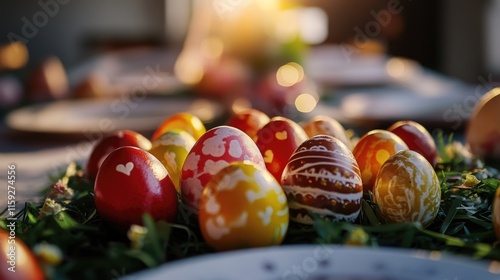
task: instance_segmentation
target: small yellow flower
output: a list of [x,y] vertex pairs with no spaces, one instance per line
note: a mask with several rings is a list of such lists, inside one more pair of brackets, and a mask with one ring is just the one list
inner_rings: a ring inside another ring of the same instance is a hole
[[347,245],[358,246],[362,246],[367,244],[369,240],[369,235],[361,228],[355,228],[350,234],[348,238],[348,239],[343,243]]
[[468,187],[473,186],[481,182],[473,175],[466,175],[465,182],[464,180],[464,185]]
[[61,250],[58,246],[44,242],[38,244],[34,246],[33,251],[35,255],[39,258],[42,263],[44,263],[55,266],[61,263],[63,255]]
[[55,215],[64,210],[66,209],[61,206],[61,205],[54,200],[49,198],[47,198],[44,203],[41,210],[40,211],[38,219],[39,218],[43,218],[47,216],[54,215]]
[[131,241],[131,245],[133,249],[138,249],[142,248],[144,241],[144,239],[147,233],[147,229],[144,227],[137,225],[132,225],[128,231],[127,234],[128,239]]

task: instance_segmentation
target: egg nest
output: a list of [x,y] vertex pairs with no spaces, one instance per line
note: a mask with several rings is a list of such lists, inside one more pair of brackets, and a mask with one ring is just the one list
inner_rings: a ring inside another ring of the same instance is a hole
[[[50,178],[51,182],[42,196],[47,195],[54,185],[64,182],[74,191],[72,199],[60,201],[62,211],[52,215],[42,215],[43,200],[26,203],[16,215],[17,220],[16,237],[21,239],[31,248],[40,243],[46,243],[58,246],[62,252],[61,261],[49,269],[52,279],[102,279],[118,278],[136,271],[154,267],[167,262],[199,255],[216,253],[204,242],[198,224],[196,215],[180,207],[176,223],[155,222],[147,215],[143,217],[143,225],[146,229],[140,237],[118,232],[109,227],[99,216],[95,210],[92,183],[85,179],[82,168],[72,163],[67,169]],[[441,134],[436,140],[442,161],[436,167],[441,186],[442,198],[438,214],[433,223],[425,228],[420,223],[384,224],[378,214],[370,192],[363,196],[361,213],[354,223],[342,222],[332,222],[315,217],[314,224],[310,226],[302,225],[291,222],[283,244],[306,244],[317,243],[380,247],[384,246],[442,251],[469,256],[476,259],[500,260],[500,246],[495,236],[492,220],[492,206],[496,189],[500,184],[498,170],[477,159],[465,159],[455,154],[450,156],[449,148],[455,144]],[[0,227],[7,229],[8,208],[1,213]]]

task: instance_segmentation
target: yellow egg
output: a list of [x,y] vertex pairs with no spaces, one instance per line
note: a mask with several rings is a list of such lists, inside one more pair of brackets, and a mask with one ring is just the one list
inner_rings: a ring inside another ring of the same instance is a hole
[[189,152],[195,143],[195,139],[187,132],[180,130],[169,130],[152,142],[152,147],[149,152],[155,156],[166,168],[173,182],[177,192],[180,193],[180,178],[184,162]]
[[423,156],[416,152],[409,150],[403,150],[391,156],[381,167],[377,175],[373,190],[373,196],[374,202],[378,205],[380,215],[389,223],[421,222],[423,226],[427,226],[433,221],[437,214],[439,209],[441,198],[441,191],[438,178],[433,168],[430,164]]
[[280,185],[268,171],[261,167],[248,161],[234,162],[224,168],[214,175],[203,190],[199,212],[199,223],[205,241],[217,251],[276,245],[282,242],[287,231],[289,220],[289,215],[286,196]]
[[167,118],[158,126],[151,139],[153,141],[167,131],[175,129],[183,130],[189,133],[196,140],[202,136],[206,132],[206,128],[200,119],[196,116],[192,114],[186,112],[182,112],[170,116]]
[[483,95],[476,105],[474,111],[471,116],[467,127],[466,136],[466,140],[473,154],[483,157],[487,157],[500,158],[500,124],[498,121],[500,118],[500,88],[496,88]]

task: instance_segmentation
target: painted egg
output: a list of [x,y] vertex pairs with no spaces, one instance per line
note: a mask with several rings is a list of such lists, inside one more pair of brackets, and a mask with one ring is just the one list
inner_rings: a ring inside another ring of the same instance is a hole
[[240,129],[248,135],[253,139],[255,139],[257,135],[258,130],[259,130],[266,124],[270,121],[270,118],[264,113],[258,110],[254,109],[248,109],[235,113],[226,123],[226,125],[234,127]]
[[493,204],[493,222],[494,228],[496,235],[497,239],[500,240],[500,188],[497,188]]
[[200,205],[199,222],[204,239],[210,246],[219,251],[255,247],[277,245],[282,242],[287,231],[289,220],[289,215],[286,197],[280,185],[268,171],[261,167],[249,162],[234,162],[221,170],[211,178],[203,192]]
[[340,140],[328,135],[318,135],[309,139],[299,146],[290,159],[283,173],[282,186],[288,198],[291,220],[306,224],[312,224],[314,220],[310,217],[311,213],[337,221],[348,221],[353,222],[358,216],[360,212],[363,189],[360,171],[352,153]]
[[183,130],[192,135],[195,140],[199,139],[206,131],[205,127],[201,120],[196,116],[189,113],[184,112],[172,115],[165,120],[163,122],[156,130],[153,135],[151,139],[153,141],[164,133],[170,130],[174,129],[178,129]]
[[473,154],[482,157],[500,158],[500,124],[498,121],[500,118],[500,88],[496,88],[483,95],[476,105],[474,110],[467,125],[466,134],[466,140]]
[[309,137],[312,137],[318,135],[328,135],[332,136],[336,138],[342,142],[352,151],[352,145],[351,140],[347,137],[346,132],[343,126],[339,122],[332,118],[328,116],[322,115],[318,115],[320,116],[316,116],[305,123],[302,126]]
[[199,202],[203,189],[213,175],[232,162],[248,160],[255,163],[260,166],[265,167],[264,161],[255,143],[250,137],[240,130],[229,126],[220,126],[207,131],[195,144],[190,151],[184,163],[181,174],[181,194],[183,203],[186,208],[197,213],[199,208]]
[[182,130],[169,130],[153,141],[150,153],[154,155],[166,168],[175,186],[177,192],[180,193],[180,176],[184,162],[189,152],[194,145],[196,141],[190,134]]
[[391,132],[383,130],[372,130],[363,136],[356,145],[353,150],[353,153],[359,166],[363,183],[363,189],[365,193],[372,190],[378,171],[384,162],[392,155],[399,151],[408,149],[408,147],[404,141],[398,136]]
[[94,188],[94,197],[96,210],[102,219],[122,230],[128,229],[133,224],[142,224],[142,218],[144,214],[149,213],[153,219],[173,222],[176,217],[178,203],[175,188],[165,168],[160,161],[148,152],[135,147],[125,146],[115,150],[106,157],[97,175]]
[[283,117],[273,117],[263,128],[258,131],[257,136],[256,143],[264,158],[267,170],[280,182],[283,171],[290,157],[299,145],[309,138],[301,126],[293,121]]
[[142,135],[136,132],[128,130],[122,130],[114,133],[103,138],[98,142],[95,145],[91,153],[86,165],[86,174],[89,179],[94,180],[98,172],[98,170],[107,155],[116,149],[123,146],[133,146],[138,147],[145,150],[149,150],[153,144],[149,140]]
[[433,138],[427,130],[420,124],[416,122],[412,121],[398,121],[389,127],[387,130],[399,136],[407,145],[409,149],[417,152],[424,156],[429,162],[433,166],[435,166],[437,162],[438,154],[435,142]]
[[421,222],[423,226],[427,226],[433,221],[437,214],[439,209],[441,198],[441,190],[438,178],[433,168],[430,164],[423,156],[416,152],[411,150],[403,150],[391,156],[382,166],[377,176],[373,190],[373,200],[378,205],[380,215],[389,223]]

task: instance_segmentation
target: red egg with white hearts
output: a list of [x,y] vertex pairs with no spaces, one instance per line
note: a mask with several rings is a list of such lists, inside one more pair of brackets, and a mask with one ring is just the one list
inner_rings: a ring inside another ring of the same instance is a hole
[[282,186],[288,198],[291,220],[306,224],[312,224],[313,220],[309,214],[312,213],[336,221],[347,221],[354,222],[360,213],[363,189],[360,171],[357,163],[351,151],[340,140],[328,135],[318,135],[307,140],[299,146],[290,159],[283,173]]
[[390,126],[387,130],[399,136],[407,145],[409,149],[415,151],[419,153],[427,159],[432,166],[435,166],[437,162],[438,154],[435,142],[433,138],[427,130],[420,124],[416,122],[406,120],[408,121],[399,121]]
[[240,129],[248,135],[253,139],[255,139],[257,135],[258,130],[259,130],[266,124],[270,121],[270,118],[264,113],[258,110],[254,109],[247,109],[235,113],[226,123],[226,125],[234,127]]
[[254,141],[246,134],[240,130],[229,126],[218,126],[208,131],[197,140],[187,156],[182,169],[181,176],[181,194],[183,203],[186,208],[196,213],[198,212],[200,200],[203,189],[213,175],[226,166],[235,161],[242,161],[247,160],[265,168],[264,161]]
[[99,168],[107,155],[116,149],[123,146],[134,146],[140,148],[144,150],[148,150],[152,147],[152,143],[146,138],[142,135],[136,132],[128,130],[120,130],[110,135],[106,136],[96,143],[93,149],[87,162],[86,170],[87,177],[93,180],[96,176],[98,172]]
[[391,223],[420,222],[424,227],[429,225],[434,219],[438,213],[441,199],[441,190],[438,178],[433,168],[430,164],[423,156],[416,152],[411,150],[404,150],[396,153],[389,158],[381,167],[378,173],[373,190],[373,201],[377,204],[379,213],[386,222]]
[[176,190],[167,171],[160,161],[148,152],[135,147],[125,146],[115,150],[108,155],[102,164],[97,175],[94,188],[94,197],[96,210],[102,219],[122,230],[126,230],[133,224],[142,224],[142,216],[148,212],[154,220],[175,221],[178,203]]
[[354,148],[353,151],[354,156],[359,166],[363,183],[363,188],[365,193],[372,190],[378,171],[384,162],[392,155],[399,151],[408,149],[408,147],[404,141],[400,137],[393,133],[385,130],[372,130],[364,135],[359,141]]
[[336,138],[342,142],[352,151],[352,145],[351,140],[347,137],[346,132],[343,126],[336,120],[328,116],[324,115],[319,115],[314,117],[302,125],[309,138],[318,135],[328,135],[332,136]]
[[267,170],[280,182],[283,171],[290,157],[299,145],[309,138],[301,126],[292,120],[282,117],[274,117],[266,125],[257,132],[257,136],[256,143],[264,158]]

